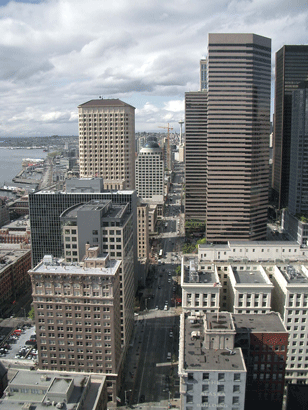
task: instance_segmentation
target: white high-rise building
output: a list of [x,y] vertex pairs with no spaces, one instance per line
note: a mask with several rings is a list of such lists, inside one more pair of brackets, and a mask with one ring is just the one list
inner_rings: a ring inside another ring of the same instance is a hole
[[140,152],[136,161],[136,188],[138,196],[144,200],[152,199],[154,197],[160,196],[163,200],[164,190],[164,162],[161,148],[156,142],[150,141],[152,142],[147,142]]
[[79,134],[80,178],[97,177],[103,177],[105,189],[135,189],[135,170],[134,166],[135,152],[135,108],[117,99],[100,99],[86,102],[78,107],[79,117]]

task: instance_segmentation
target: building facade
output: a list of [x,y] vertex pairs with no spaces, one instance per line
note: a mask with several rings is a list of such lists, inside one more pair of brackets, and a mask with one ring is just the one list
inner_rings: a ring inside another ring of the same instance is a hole
[[229,34],[209,34],[208,49],[208,92],[207,125],[207,150],[206,237],[208,241],[225,241],[229,239],[250,240],[266,239],[266,230],[268,198],[269,152],[270,119],[271,63],[271,39],[253,34]]
[[120,284],[119,273],[121,261],[110,260],[108,254],[98,254],[98,248],[88,247],[83,264],[65,264],[50,256],[45,256],[41,263],[29,271],[31,277],[33,302],[35,317],[39,362],[40,369],[45,370],[76,372],[97,373],[106,375],[110,384],[109,392],[115,402],[120,365],[122,360],[120,318]]
[[234,348],[235,327],[229,313],[223,311],[218,318],[216,314],[208,314],[199,316],[189,313],[181,314],[179,352],[179,365],[181,410],[193,410],[197,408],[206,408],[244,410],[246,377],[246,368],[243,356],[240,348]]
[[[292,96],[292,115],[291,138],[290,163],[290,173],[288,211],[293,215],[300,214],[304,214],[308,215],[308,81],[300,84],[298,89],[293,91]],[[308,69],[307,71],[307,78],[308,76]]]
[[117,99],[100,99],[86,102],[78,107],[79,123],[79,151],[80,173],[80,178],[97,177],[102,177],[104,182],[105,189],[134,189],[135,185],[135,171],[134,167],[135,151],[135,108]]
[[274,120],[273,162],[272,186],[274,198],[279,209],[288,206],[289,195],[291,138],[292,97],[292,92],[297,88],[299,83],[303,81],[307,81],[308,71],[308,45],[286,45],[277,51],[275,68],[276,72],[275,81],[275,97]]
[[85,250],[88,245],[96,246],[103,252],[108,253],[112,259],[120,260],[122,263],[119,269],[120,283],[121,342],[123,347],[127,349],[133,329],[133,315],[135,290],[134,281],[135,277],[133,257],[133,226],[132,221],[133,217],[132,213],[128,211],[128,204],[112,204],[112,200],[93,200],[85,204],[72,206],[61,214],[60,218],[63,231],[63,252],[66,263],[83,261],[85,254]]
[[189,92],[185,93],[185,221],[196,220],[204,224],[206,219],[206,214],[207,198],[206,194],[207,176],[207,91],[201,92]]
[[279,314],[275,312],[269,312],[266,314],[233,314],[232,316],[236,330],[235,341],[235,347],[241,347],[247,370],[246,397],[245,404],[245,408],[249,408],[254,407],[256,402],[263,410],[281,410],[283,401],[286,361],[288,342],[288,333],[283,323]]
[[71,206],[82,203],[86,203],[92,200],[111,200],[113,204],[129,204],[128,209],[133,215],[134,245],[134,262],[137,263],[137,243],[136,220],[137,198],[135,191],[102,191],[102,179],[73,179],[66,181],[66,190],[62,191],[39,191],[29,195],[29,213],[31,229],[31,238],[32,266],[36,266],[46,254],[51,254],[55,257],[63,257],[62,232],[60,219],[60,215]]
[[31,268],[31,252],[29,248],[22,249],[20,245],[7,243],[0,245],[0,313],[1,317],[7,317],[11,315],[11,310],[12,306],[21,296],[30,291],[31,287],[30,279],[27,271]]
[[141,149],[135,162],[136,186],[136,190],[138,195],[144,202],[156,196],[161,196],[163,199],[164,193],[164,163],[162,150],[156,142],[147,142]]

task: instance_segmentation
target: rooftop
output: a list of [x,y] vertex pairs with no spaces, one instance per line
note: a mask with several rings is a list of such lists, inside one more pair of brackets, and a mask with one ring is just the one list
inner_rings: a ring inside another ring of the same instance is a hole
[[130,107],[135,109],[136,108],[118,99],[102,99],[104,98],[96,100],[91,100],[85,103],[79,105],[78,108],[81,107],[81,108],[94,107],[123,107],[125,106]]
[[[230,354],[230,351],[223,349],[206,349],[203,347],[204,333],[204,321],[202,316],[197,322],[192,322],[191,317],[186,314],[184,324],[185,330],[184,341],[185,345],[184,352],[184,367],[186,371],[194,371],[198,370],[203,371],[230,371],[235,372],[242,371],[246,371],[246,369],[240,347],[233,349],[234,354]],[[200,332],[200,337],[196,338],[191,337],[192,332]]]
[[[121,261],[114,260],[110,260],[108,267],[86,267],[82,264],[76,263],[64,263],[63,259],[53,259],[50,255],[46,255],[42,261],[35,267],[31,271],[34,273],[51,274],[60,275],[58,274],[77,275],[104,275],[111,276],[116,274],[121,263]],[[101,257],[105,260],[106,256],[104,253]]]
[[[67,410],[75,410],[85,392],[86,386],[90,382],[90,389],[83,401],[85,401],[84,409],[93,408],[94,401],[98,394],[102,382],[104,382],[104,376],[99,380],[92,383],[90,376],[74,374],[74,376],[58,373],[36,372],[22,370],[18,370],[13,376],[0,403],[0,410],[25,410],[27,409],[46,410],[46,404],[49,400],[47,395],[50,395],[50,400],[60,401],[64,397],[68,397],[65,408]],[[73,388],[70,392],[69,387],[72,382]],[[90,402],[92,407],[87,407]]]
[[289,284],[298,284],[302,283],[304,284],[308,284],[308,278],[306,274],[302,271],[301,266],[293,265],[289,265],[282,267],[278,266],[279,269],[283,276]]
[[287,331],[283,323],[279,314],[275,312],[271,312],[264,314],[232,314],[232,315],[236,330],[238,333],[242,329],[250,329],[251,331],[258,332],[272,333],[283,332],[287,332]]
[[232,266],[233,273],[237,284],[269,284],[261,273],[260,268],[257,270],[248,269],[246,270],[242,270],[238,271],[236,266]]
[[0,273],[7,268],[7,267],[15,262],[20,258],[26,254],[32,251],[29,250],[31,249],[22,249],[20,248],[20,244],[0,244]]

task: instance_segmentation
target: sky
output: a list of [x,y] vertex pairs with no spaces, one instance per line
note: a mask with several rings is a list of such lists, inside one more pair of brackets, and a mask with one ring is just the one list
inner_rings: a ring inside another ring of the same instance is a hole
[[275,52],[286,44],[308,44],[308,0],[205,0],[28,0],[0,1],[0,137],[64,135],[78,135],[77,105],[101,97],[106,98],[117,98],[136,107],[136,131],[158,132],[163,130],[157,127],[169,125],[179,133],[178,121],[184,118],[184,92],[199,90],[199,61],[206,56],[208,33],[229,32],[255,33],[272,39],[272,81],[274,85],[274,70]]

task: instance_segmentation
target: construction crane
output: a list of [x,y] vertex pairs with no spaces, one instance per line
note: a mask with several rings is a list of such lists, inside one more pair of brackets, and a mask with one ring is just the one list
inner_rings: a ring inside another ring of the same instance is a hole
[[170,130],[173,130],[173,127],[170,127],[168,122],[168,126],[158,126],[158,128],[168,129],[167,138],[167,159],[166,164],[168,169],[171,170],[171,164],[170,147]]

